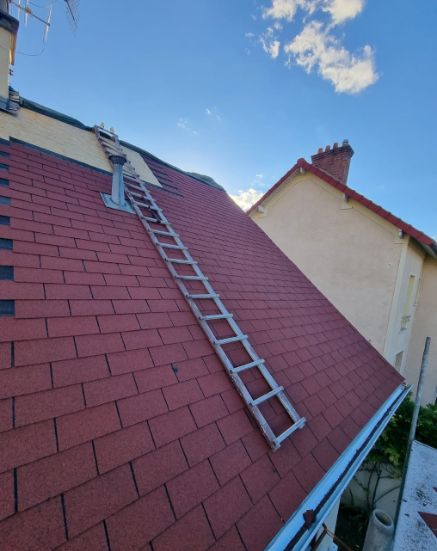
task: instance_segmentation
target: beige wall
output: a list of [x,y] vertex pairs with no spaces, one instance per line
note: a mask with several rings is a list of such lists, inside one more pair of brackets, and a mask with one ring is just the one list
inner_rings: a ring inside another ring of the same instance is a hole
[[418,380],[420,365],[426,336],[431,336],[430,361],[426,379],[423,391],[424,391],[422,403],[434,403],[436,398],[437,384],[437,260],[428,257],[425,262],[418,298],[410,345],[407,357],[405,373],[408,382],[416,385]]
[[252,214],[252,218],[371,343],[382,353],[384,349],[392,308],[392,302],[396,287],[398,269],[403,252],[407,247],[407,241],[399,238],[396,228],[353,201],[344,202],[343,194],[309,173],[293,176],[272,195],[266,205],[264,214],[256,212]]

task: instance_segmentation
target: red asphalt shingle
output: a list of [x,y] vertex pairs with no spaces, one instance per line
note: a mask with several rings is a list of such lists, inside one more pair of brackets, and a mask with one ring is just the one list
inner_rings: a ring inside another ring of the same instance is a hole
[[[0,319],[0,550],[27,549],[141,549],[152,543],[155,550],[261,549],[272,537],[358,431],[401,382],[400,377],[225,194],[153,159],[146,159],[164,186],[152,192],[211,282],[286,391],[299,412],[307,416],[307,424],[272,454],[254,423],[137,217],[105,208],[99,193],[110,189],[111,176],[18,143],[2,146],[9,154],[8,186],[10,226],[0,226],[0,238],[13,239],[13,251],[0,250],[0,264],[16,266],[16,281],[0,282],[0,295],[15,302],[15,317]],[[249,387],[260,389],[260,381],[251,373]],[[237,347],[231,352],[235,361],[245,361]],[[267,409],[273,421],[279,416],[274,404]]]

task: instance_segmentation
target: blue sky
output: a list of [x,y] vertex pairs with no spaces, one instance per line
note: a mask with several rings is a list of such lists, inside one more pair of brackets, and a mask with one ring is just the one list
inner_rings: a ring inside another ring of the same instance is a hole
[[[32,19],[20,28],[17,57],[12,84],[28,98],[71,115],[90,125],[102,122],[115,127],[121,138],[136,144],[178,166],[212,176],[234,195],[243,190],[265,191],[302,156],[308,159],[320,147],[348,138],[354,150],[349,185],[431,235],[437,237],[436,195],[437,189],[437,80],[436,53],[437,3],[433,1],[321,0],[92,0],[81,1],[78,31],[71,33],[62,0],[54,2],[52,25],[43,53],[43,27]],[[38,15],[46,15],[48,0],[29,3]]]

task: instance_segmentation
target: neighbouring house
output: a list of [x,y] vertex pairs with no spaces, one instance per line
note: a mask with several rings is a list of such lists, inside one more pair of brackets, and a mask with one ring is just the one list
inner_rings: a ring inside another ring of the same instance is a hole
[[[67,550],[241,551],[305,549],[323,533],[324,522],[333,531],[340,496],[408,391],[401,376],[213,180],[178,169],[98,127],[87,127],[77,120],[27,100],[6,86],[18,24],[6,11],[0,12],[0,307],[0,551]],[[277,433],[289,419],[278,397],[286,397],[296,410],[301,427],[271,448],[267,427]],[[181,291],[181,280],[210,287],[203,313],[190,309],[195,294]],[[258,401],[266,393],[261,364],[282,387],[268,400]],[[218,302],[215,291],[233,316],[213,314]],[[228,332],[232,319],[247,334],[237,339]],[[326,550],[332,542],[327,534],[317,548]],[[171,227],[153,221],[166,215]],[[214,338],[204,327],[209,322],[216,332]],[[266,360],[251,362],[254,352]],[[194,274],[201,268],[208,280]]]
[[423,398],[425,403],[435,403],[437,388],[437,243],[431,238],[366,198],[347,185],[349,166],[353,151],[346,140],[342,145],[328,146],[312,156],[312,164],[301,158],[248,212],[251,217],[316,286],[390,363],[412,384],[417,383],[426,335],[433,338],[429,373]]

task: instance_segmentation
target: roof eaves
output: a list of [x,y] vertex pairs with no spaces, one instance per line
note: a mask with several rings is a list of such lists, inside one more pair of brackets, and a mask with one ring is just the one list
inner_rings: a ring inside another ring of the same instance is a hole
[[[307,549],[310,542],[320,529],[331,509],[340,497],[396,411],[411,390],[411,386],[400,385],[383,404],[341,455],[330,469],[313,489],[266,548],[266,551],[283,551],[289,549],[296,551]],[[303,515],[308,511],[314,511],[316,520],[308,528]]]

